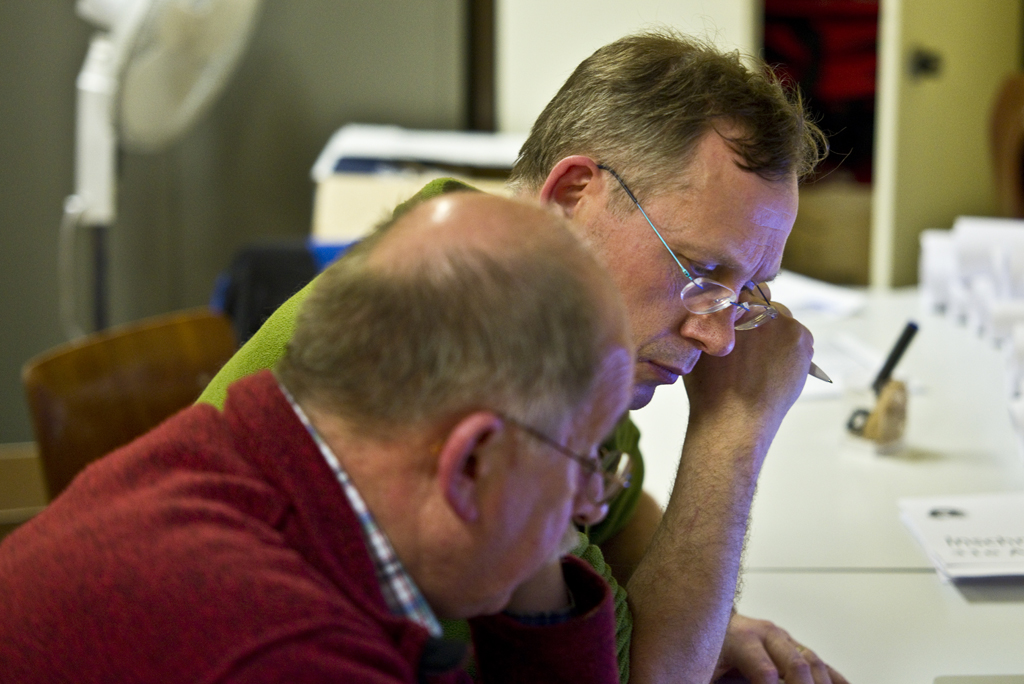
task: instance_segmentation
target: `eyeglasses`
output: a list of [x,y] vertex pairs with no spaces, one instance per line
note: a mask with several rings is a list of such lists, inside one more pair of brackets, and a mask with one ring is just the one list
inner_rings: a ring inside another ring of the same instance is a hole
[[756,289],[764,301],[760,302],[739,301],[739,294],[722,284],[706,277],[694,278],[682,264],[648,216],[635,196],[616,171],[605,165],[597,164],[598,168],[609,172],[618,182],[639,210],[689,282],[683,289],[680,295],[682,303],[687,310],[695,314],[709,314],[721,311],[731,306],[735,309],[734,326],[736,330],[751,330],[778,316],[778,310],[771,305],[768,298],[757,284],[751,282],[746,289]]
[[499,413],[501,419],[517,427],[527,434],[576,462],[588,473],[584,491],[591,504],[600,505],[607,503],[622,491],[630,486],[633,467],[633,462],[629,454],[617,450],[599,447],[595,458],[575,453],[538,430],[506,415]]

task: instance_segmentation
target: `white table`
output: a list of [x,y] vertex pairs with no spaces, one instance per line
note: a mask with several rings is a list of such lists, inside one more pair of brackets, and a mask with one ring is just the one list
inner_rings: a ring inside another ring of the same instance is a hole
[[[919,311],[915,290],[871,295],[864,313],[841,321],[813,315],[800,317],[816,336],[816,359],[827,372],[836,365],[835,343],[853,336],[878,351],[879,361],[860,374],[861,387],[848,386],[830,398],[801,397],[786,418],[766,459],[752,511],[750,534],[744,560],[744,587],[738,604],[743,613],[774,620],[809,645],[857,684],[930,684],[937,675],[1024,673],[1024,581],[987,589],[943,584],[898,516],[897,501],[900,497],[1024,490],[1024,463],[1008,415],[1003,355],[971,331],[944,317]],[[921,327],[895,374],[912,382],[904,450],[893,456],[878,455],[872,444],[848,434],[844,425],[854,408],[873,406],[873,396],[865,389],[909,318]],[[682,382],[657,391],[651,405],[635,413],[647,470],[644,487],[664,506],[671,488],[686,427],[687,403]]]
[[935,573],[746,572],[739,608],[744,614],[770,619],[786,628],[794,638],[808,645],[854,684],[931,684],[936,676],[959,674],[1024,674],[1024,606],[1020,583],[1007,592],[1003,602],[995,591],[986,600],[941,581]]

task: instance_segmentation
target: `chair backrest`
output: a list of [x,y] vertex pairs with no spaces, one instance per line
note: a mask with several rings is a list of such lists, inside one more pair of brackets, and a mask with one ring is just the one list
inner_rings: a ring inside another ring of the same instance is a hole
[[990,141],[997,202],[1000,215],[1024,219],[1024,74],[1014,74],[1006,79],[993,104],[990,123]]
[[22,375],[50,498],[57,496],[86,464],[143,434],[179,410],[191,404],[237,348],[229,320],[204,308],[155,317],[98,333],[55,348],[26,362]]

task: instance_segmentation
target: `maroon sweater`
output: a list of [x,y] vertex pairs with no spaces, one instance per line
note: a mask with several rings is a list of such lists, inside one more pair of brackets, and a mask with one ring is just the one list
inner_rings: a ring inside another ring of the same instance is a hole
[[[206,404],[188,408],[148,434],[88,467],[56,501],[0,544],[0,680],[6,684],[25,682],[176,682],[384,682],[447,681],[469,679],[458,667],[459,653],[411,621],[391,615],[382,597],[359,525],[337,481],[267,371],[234,384],[223,414]],[[471,620],[478,665],[484,681],[617,682],[612,602],[606,583],[584,564],[571,559],[564,567],[581,615],[559,626],[530,628],[502,615]]]

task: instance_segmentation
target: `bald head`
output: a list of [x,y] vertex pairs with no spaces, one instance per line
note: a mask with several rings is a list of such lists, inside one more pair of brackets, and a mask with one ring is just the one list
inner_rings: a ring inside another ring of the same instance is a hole
[[597,263],[569,231],[561,218],[538,205],[476,193],[452,193],[423,203],[383,226],[322,274],[299,314],[296,331],[277,373],[293,393],[373,429],[413,424],[470,409],[492,408],[550,424],[568,415],[587,398],[597,379],[600,363],[611,347],[629,348],[625,314],[616,290]]
[[580,248],[576,240],[569,232],[565,220],[550,207],[526,200],[511,200],[478,192],[461,192],[447,194],[420,204],[391,222],[380,227],[369,260],[374,267],[396,275],[407,269],[411,271],[440,267],[449,259],[473,254],[490,256],[500,260],[528,259],[544,252],[558,253],[568,268],[584,279],[593,279],[596,286],[605,280],[590,255]]

